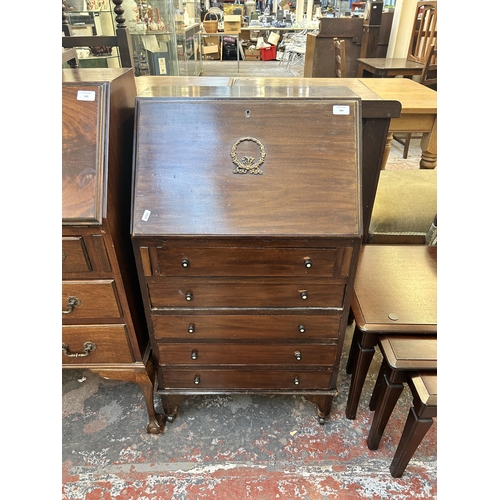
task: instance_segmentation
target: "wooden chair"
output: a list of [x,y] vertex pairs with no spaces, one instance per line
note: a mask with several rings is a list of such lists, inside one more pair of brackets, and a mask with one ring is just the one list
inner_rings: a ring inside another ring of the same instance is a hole
[[[432,44],[431,46],[420,76],[420,83],[437,91],[437,48],[435,44]],[[402,145],[403,145],[403,158],[407,159],[412,135],[411,133],[407,133],[404,138],[397,136],[393,136],[394,140]]]
[[[114,11],[116,15],[117,26],[115,35],[79,36],[72,36],[71,29],[65,11],[65,7],[64,2],[62,8],[62,29],[63,33],[62,40],[62,47],[65,49],[73,49],[79,47],[117,47],[121,65],[124,68],[133,68],[132,46],[129,32],[125,24],[126,19],[123,15],[123,9],[121,6],[123,0],[111,0],[115,5]],[[72,67],[78,67],[78,58],[71,58],[66,61]]]
[[417,4],[411,38],[406,58],[358,58],[358,77],[370,77],[419,76],[422,71],[432,45],[437,45],[437,1],[419,1]]
[[346,78],[346,60],[345,43],[344,39],[333,38],[334,50],[335,78]]

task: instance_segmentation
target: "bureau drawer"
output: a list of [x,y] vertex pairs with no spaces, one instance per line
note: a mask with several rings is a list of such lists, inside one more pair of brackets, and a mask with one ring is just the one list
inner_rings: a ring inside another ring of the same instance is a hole
[[251,390],[281,389],[294,390],[314,389],[319,390],[329,390],[332,374],[331,370],[324,369],[315,371],[287,370],[274,370],[270,371],[252,370],[167,370],[160,370],[160,380],[159,385],[164,385],[159,389],[190,389],[198,391],[209,390],[236,390],[240,389]]
[[334,277],[347,276],[351,260],[352,248],[348,247],[322,249],[316,248],[190,248],[166,247],[157,249],[157,255],[158,275],[165,276],[293,276]]
[[299,339],[333,339],[338,338],[340,316],[312,315],[199,315],[187,314],[185,315],[154,315],[152,319],[155,338],[161,339],[203,340],[214,339],[271,339],[276,340]]
[[133,361],[129,347],[125,325],[67,325],[62,327],[62,341],[66,346],[67,351],[71,354],[80,353],[85,355],[85,344],[88,342],[95,344],[95,349],[89,351],[87,356],[73,357],[65,355],[63,350],[62,360],[63,364],[82,364],[105,363],[131,363]]
[[148,283],[151,306],[155,308],[170,307],[316,307],[334,307],[341,308],[343,304],[345,285],[333,282],[329,279],[309,279],[302,282],[296,279],[292,280],[266,279],[227,279],[178,278],[169,280],[157,281],[152,280]]
[[239,344],[194,343],[159,343],[159,365],[175,365],[298,365],[311,365],[326,366],[333,365],[337,349],[337,345],[313,344],[309,345],[297,344],[278,345],[274,344],[265,345]]
[[117,298],[114,280],[95,280],[93,281],[63,281],[62,286],[62,308],[64,320],[83,319],[117,319],[121,317],[121,311]]
[[84,241],[82,237],[62,237],[62,273],[71,272],[91,272],[92,269]]

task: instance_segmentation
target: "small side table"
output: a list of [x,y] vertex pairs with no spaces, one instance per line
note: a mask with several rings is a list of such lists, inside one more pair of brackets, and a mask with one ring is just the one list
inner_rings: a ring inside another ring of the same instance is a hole
[[424,245],[364,245],[360,253],[351,306],[351,315],[356,323],[346,369],[347,373],[352,374],[346,409],[346,418],[355,419],[361,393],[375,350],[380,335],[437,335],[437,247]]

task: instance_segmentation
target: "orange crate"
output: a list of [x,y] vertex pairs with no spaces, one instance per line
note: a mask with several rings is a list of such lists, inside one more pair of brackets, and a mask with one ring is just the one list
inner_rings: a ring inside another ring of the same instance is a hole
[[260,48],[261,58],[261,60],[265,61],[266,60],[275,60],[276,58],[276,46],[269,46],[271,47],[266,47]]

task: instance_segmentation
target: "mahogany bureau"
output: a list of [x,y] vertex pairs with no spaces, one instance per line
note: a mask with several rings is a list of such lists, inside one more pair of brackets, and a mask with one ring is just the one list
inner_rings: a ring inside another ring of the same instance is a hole
[[136,88],[132,69],[63,69],[62,90],[62,354],[63,368],[87,368],[107,378],[127,380],[138,384],[144,394],[149,420],[146,431],[156,434],[164,429],[165,416],[156,414],[153,403],[155,372],[150,358],[151,350],[130,237],[130,209],[132,169],[132,144]]
[[163,87],[136,100],[132,239],[146,311],[161,398],[168,421],[174,421],[180,401],[195,394],[270,393],[302,395],[317,404],[319,421],[323,424],[331,411],[362,233],[360,194],[360,98],[347,88],[289,87]]

